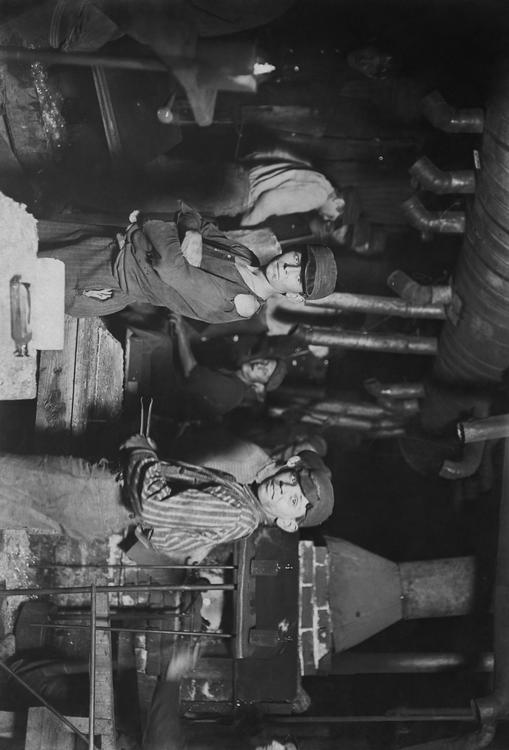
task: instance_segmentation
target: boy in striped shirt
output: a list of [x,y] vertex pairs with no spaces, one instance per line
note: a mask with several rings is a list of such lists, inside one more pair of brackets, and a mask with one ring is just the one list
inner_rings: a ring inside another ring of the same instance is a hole
[[229,474],[213,469],[177,462],[160,461],[151,443],[143,436],[135,435],[123,445],[126,455],[125,483],[128,491],[128,501],[139,524],[138,535],[157,551],[172,557],[189,555],[203,557],[210,549],[219,544],[238,540],[252,534],[259,525],[275,525],[287,532],[295,532],[302,526],[313,526],[322,523],[332,512],[334,499],[330,473],[320,457],[312,451],[306,451],[289,459],[285,465],[276,467],[271,475],[259,482],[248,485],[241,484]]

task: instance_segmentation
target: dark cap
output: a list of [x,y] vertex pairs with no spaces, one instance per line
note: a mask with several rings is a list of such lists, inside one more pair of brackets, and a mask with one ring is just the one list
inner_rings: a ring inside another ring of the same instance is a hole
[[362,206],[359,194],[355,187],[347,187],[338,192],[345,202],[344,210],[340,222],[343,224],[350,225],[358,221],[362,213]]
[[276,359],[276,367],[274,371],[268,381],[265,387],[267,391],[272,391],[277,389],[282,383],[288,372],[288,368],[286,362],[282,359]]
[[259,353],[245,358],[241,360],[241,364],[246,363],[253,363],[261,360],[268,361],[276,361],[276,366],[268,381],[264,384],[267,391],[272,391],[278,388],[281,384],[286,376],[288,371],[288,367],[284,359],[268,354]]
[[316,526],[322,523],[331,515],[334,505],[334,492],[331,480],[331,472],[316,452],[312,451],[303,451],[297,455],[301,459],[302,465],[296,467],[301,488],[310,505],[303,520],[298,523],[300,527]]
[[337,278],[337,268],[334,255],[330,248],[319,245],[307,245],[306,250],[303,254],[303,294],[306,299],[320,299],[334,292]]

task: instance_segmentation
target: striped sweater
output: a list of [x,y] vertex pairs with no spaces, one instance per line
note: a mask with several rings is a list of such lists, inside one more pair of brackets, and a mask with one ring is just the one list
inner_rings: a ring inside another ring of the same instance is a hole
[[141,522],[144,529],[148,529],[151,544],[158,551],[164,554],[188,553],[203,547],[212,547],[221,543],[234,541],[250,535],[266,518],[255,495],[250,488],[237,482],[229,475],[222,472],[179,462],[160,461],[154,451],[147,449],[136,449],[130,453],[126,476],[126,485],[132,497],[136,498],[141,509]]

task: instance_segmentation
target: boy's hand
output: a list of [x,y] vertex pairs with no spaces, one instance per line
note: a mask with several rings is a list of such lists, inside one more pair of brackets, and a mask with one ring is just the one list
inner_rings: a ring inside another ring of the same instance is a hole
[[144,436],[140,434],[135,434],[129,438],[120,446],[120,450],[127,450],[139,448],[144,449],[157,450],[157,446],[155,442],[151,439]]
[[168,316],[169,321],[171,326],[176,334],[180,334],[184,333],[184,326],[182,316],[175,312],[171,311]]
[[186,233],[181,245],[182,254],[183,254],[189,264],[195,267],[200,267],[202,259],[203,247],[203,242],[201,234],[195,230],[188,230]]
[[166,680],[172,682],[180,680],[195,667],[199,655],[200,643],[198,642],[194,644],[188,642],[184,643],[177,641],[174,646],[173,652],[168,665],[166,673]]

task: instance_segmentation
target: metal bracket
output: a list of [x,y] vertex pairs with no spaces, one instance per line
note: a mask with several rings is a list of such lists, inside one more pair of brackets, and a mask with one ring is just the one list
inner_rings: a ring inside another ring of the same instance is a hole
[[252,628],[249,633],[248,641],[250,645],[266,647],[272,647],[277,646],[283,643],[292,642],[294,639],[293,635],[285,633],[280,630],[267,630]]
[[264,560],[252,559],[250,566],[250,573],[254,576],[276,576],[282,573],[287,573],[294,570],[292,563],[275,560]]
[[463,301],[456,291],[453,290],[450,304],[445,306],[446,315],[448,319],[452,325],[457,326],[461,318],[463,307]]

